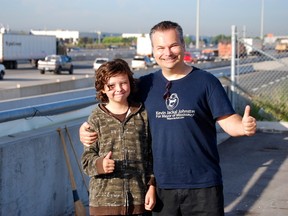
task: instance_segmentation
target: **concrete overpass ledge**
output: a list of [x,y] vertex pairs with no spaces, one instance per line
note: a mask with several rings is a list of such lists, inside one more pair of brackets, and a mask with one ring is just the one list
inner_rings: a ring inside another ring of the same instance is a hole
[[26,97],[39,95],[52,93],[65,91],[79,89],[83,88],[92,87],[94,86],[94,81],[95,80],[90,77],[88,78],[73,80],[63,81],[51,83],[41,84],[30,86],[26,86],[18,88],[4,89],[0,91],[0,100],[7,100]]
[[[88,206],[88,194],[76,161],[80,160],[83,149],[83,145],[79,142],[78,131],[79,127],[86,118],[76,120],[26,132],[1,137],[0,144],[0,215],[19,215],[23,216],[40,215],[72,215],[74,211],[74,204],[73,197],[62,145],[57,129],[61,126],[66,142],[66,144],[73,170],[78,192],[80,199],[85,206]],[[65,130],[65,125],[68,129],[78,158],[75,157]],[[88,178],[86,180],[88,184]]]

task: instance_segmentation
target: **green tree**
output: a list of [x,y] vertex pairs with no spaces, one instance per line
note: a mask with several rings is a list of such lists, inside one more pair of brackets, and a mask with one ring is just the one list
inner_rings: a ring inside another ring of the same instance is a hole
[[184,36],[185,45],[188,46],[189,46],[189,45],[192,41],[191,37],[189,36]]
[[231,36],[227,36],[222,34],[215,36],[211,38],[211,43],[216,44],[217,44],[222,41],[231,41]]

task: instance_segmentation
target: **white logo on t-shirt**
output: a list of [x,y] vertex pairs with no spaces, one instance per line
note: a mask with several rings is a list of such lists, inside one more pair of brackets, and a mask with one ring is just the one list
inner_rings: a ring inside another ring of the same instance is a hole
[[178,106],[179,102],[179,98],[177,94],[175,93],[171,94],[170,96],[166,101],[166,106],[168,110],[173,110]]

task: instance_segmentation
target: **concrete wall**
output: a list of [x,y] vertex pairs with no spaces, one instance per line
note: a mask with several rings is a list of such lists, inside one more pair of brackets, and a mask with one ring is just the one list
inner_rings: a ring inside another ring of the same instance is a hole
[[[70,181],[64,155],[63,149],[57,128],[62,127],[62,131],[66,141],[67,150],[68,150],[80,199],[85,206],[88,207],[88,194],[67,135],[64,127],[66,125],[70,133],[74,147],[77,153],[77,158],[80,162],[83,147],[79,140],[78,130],[85,118],[59,124],[49,127],[12,135],[1,137],[0,146],[0,215],[7,216],[13,215],[24,216],[57,216],[74,215],[74,204]],[[88,177],[85,176],[86,181],[88,185]]]
[[74,80],[69,80],[58,82],[52,83],[42,84],[31,86],[26,86],[19,88],[5,89],[1,89],[0,94],[0,100],[7,100],[26,97],[34,96],[52,93],[65,91],[78,89],[82,88],[93,87],[94,85],[94,79],[92,78],[86,78],[82,79]]

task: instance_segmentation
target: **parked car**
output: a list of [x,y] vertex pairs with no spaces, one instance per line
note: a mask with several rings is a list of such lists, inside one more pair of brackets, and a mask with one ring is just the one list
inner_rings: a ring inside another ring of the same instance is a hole
[[114,45],[109,45],[107,48],[107,50],[113,50],[118,49],[118,46]]
[[66,55],[50,55],[46,56],[44,61],[38,61],[38,70],[40,70],[40,73],[43,74],[47,71],[52,72],[56,73],[54,74],[59,74],[63,71],[67,71],[70,73],[68,74],[73,74],[73,66],[71,57],[70,57]]
[[6,69],[4,65],[2,64],[0,64],[0,79],[1,81],[4,77],[5,73],[5,69]]
[[199,51],[193,51],[192,54],[196,59],[197,62],[201,61],[201,52]]
[[184,62],[188,64],[197,63],[197,58],[190,53],[191,52],[186,51],[184,54]]
[[109,61],[109,59],[107,58],[96,58],[93,64],[93,70],[96,72],[97,69],[104,63]]
[[204,62],[211,61],[215,61],[215,57],[213,53],[202,53],[200,60],[200,61]]
[[151,61],[151,59],[147,56],[143,56],[137,55],[132,59],[131,66],[132,70],[139,69],[147,69],[149,67],[153,67],[155,63]]
[[67,51],[70,52],[78,52],[82,50],[78,47],[70,47],[72,48],[68,48]]

